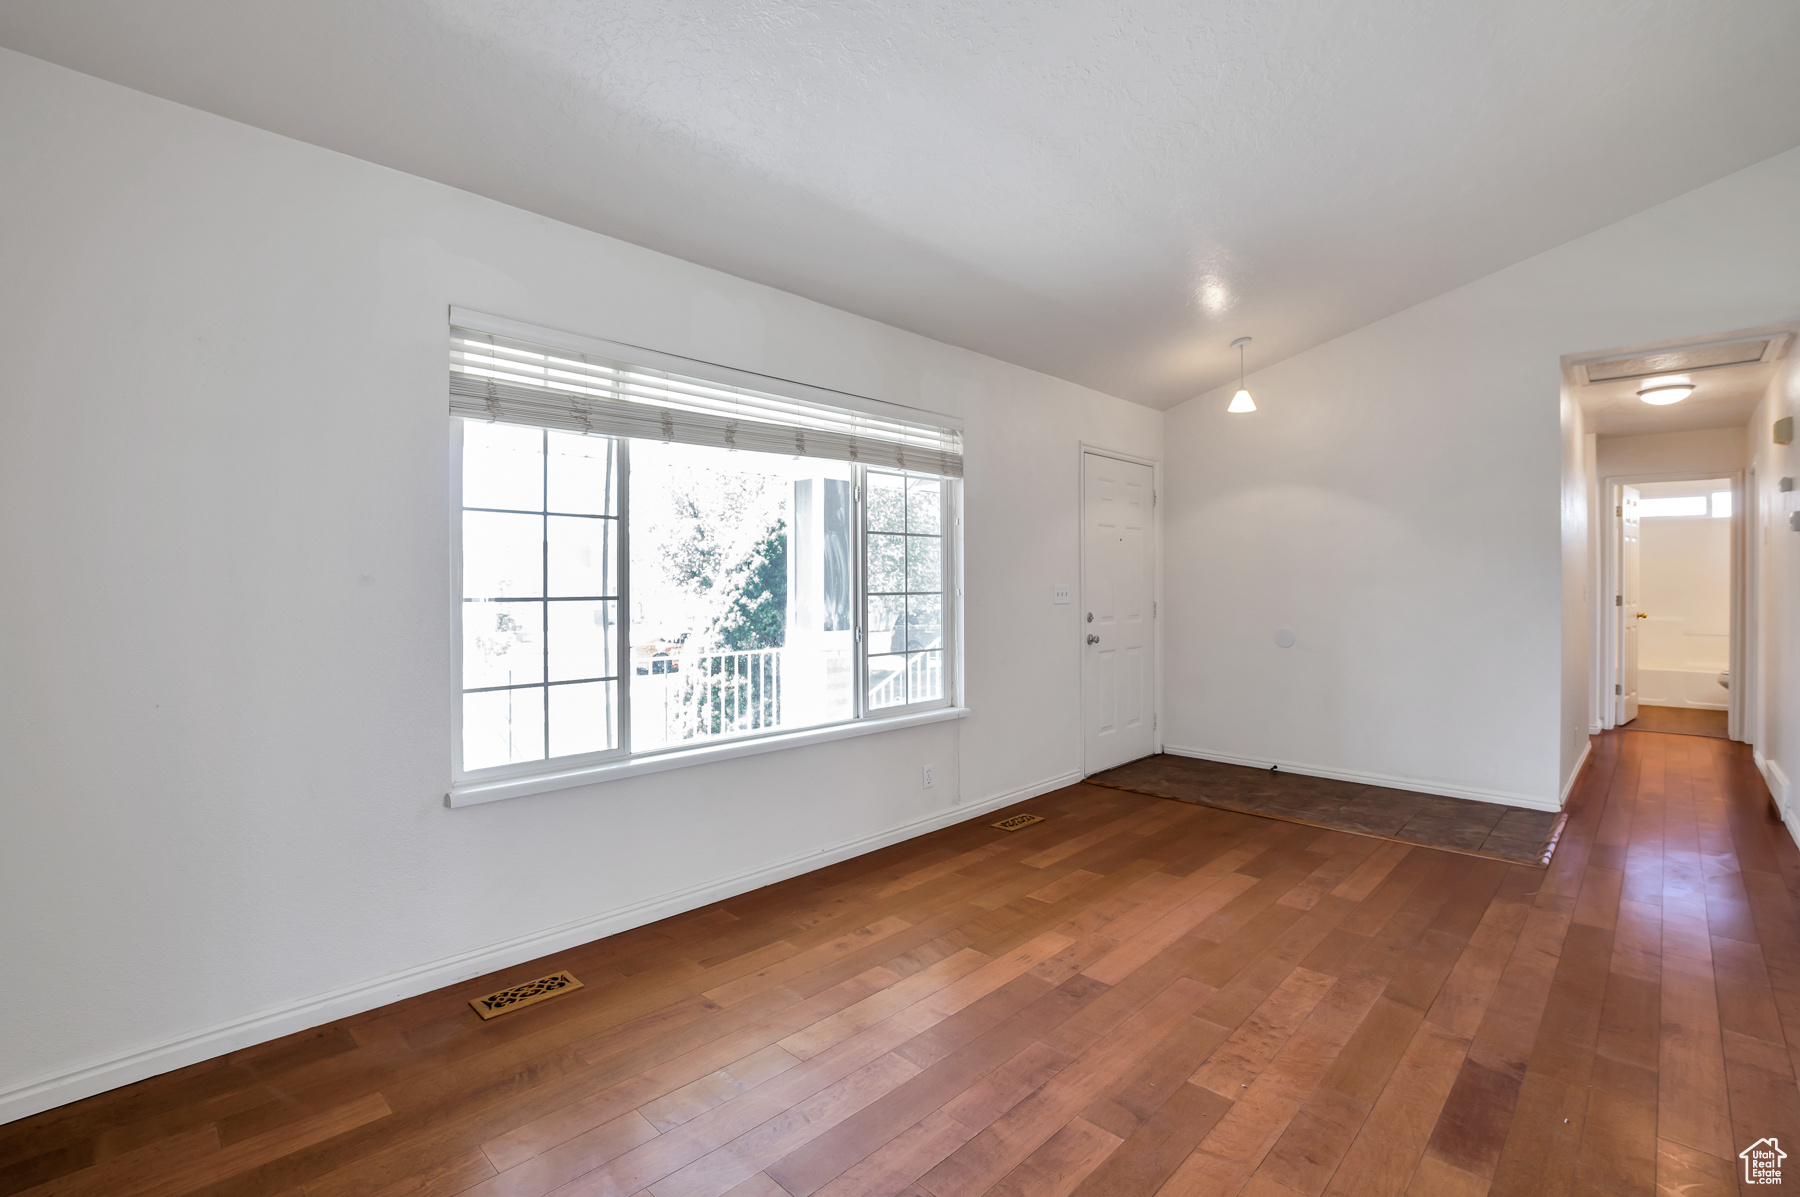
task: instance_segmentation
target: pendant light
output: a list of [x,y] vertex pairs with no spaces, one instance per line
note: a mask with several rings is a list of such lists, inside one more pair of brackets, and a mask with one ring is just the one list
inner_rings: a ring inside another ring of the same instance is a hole
[[1248,413],[1257,410],[1251,395],[1244,386],[1244,347],[1251,342],[1252,338],[1246,336],[1235,339],[1231,344],[1240,350],[1240,386],[1227,409],[1229,413]]

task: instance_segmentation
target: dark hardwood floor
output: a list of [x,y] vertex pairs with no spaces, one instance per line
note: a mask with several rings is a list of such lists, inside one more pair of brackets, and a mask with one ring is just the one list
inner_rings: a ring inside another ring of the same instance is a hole
[[[996,814],[648,927],[0,1127],[0,1193],[350,1197],[525,1194],[780,1197],[1192,1194],[1730,1193],[1739,1150],[1768,1135],[1799,1153],[1800,855],[1777,822],[1744,745],[1696,736],[1613,733],[1598,739],[1548,870],[1082,785],[1022,805],[1048,821],[1010,836],[986,826]],[[466,999],[564,967],[587,987],[484,1024]]]

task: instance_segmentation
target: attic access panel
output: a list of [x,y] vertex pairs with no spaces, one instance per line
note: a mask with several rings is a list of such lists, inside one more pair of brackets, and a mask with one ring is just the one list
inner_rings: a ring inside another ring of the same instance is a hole
[[1776,338],[1764,337],[1752,340],[1681,348],[1607,361],[1588,363],[1581,367],[1589,384],[1757,363],[1765,360]]

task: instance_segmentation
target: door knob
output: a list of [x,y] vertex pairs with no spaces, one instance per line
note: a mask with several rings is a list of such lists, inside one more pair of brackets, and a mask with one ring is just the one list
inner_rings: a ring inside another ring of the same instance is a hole
[[1636,614],[1636,618],[1640,619],[1644,619],[1648,618],[1647,613],[1640,612]]
[[1087,644],[1092,645],[1099,643],[1100,637],[1096,634],[1090,634],[1087,635],[1086,640]]

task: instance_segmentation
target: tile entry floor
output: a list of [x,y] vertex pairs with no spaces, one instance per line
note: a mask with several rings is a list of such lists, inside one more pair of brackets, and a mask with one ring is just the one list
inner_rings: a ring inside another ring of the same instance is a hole
[[1408,791],[1162,754],[1143,758],[1087,778],[1090,783],[1219,808],[1539,866],[1547,864],[1562,817],[1557,813]]
[[1717,738],[1728,738],[1728,713],[1722,710],[1641,705],[1636,718],[1630,722],[1620,725],[1620,730],[1711,736]]

